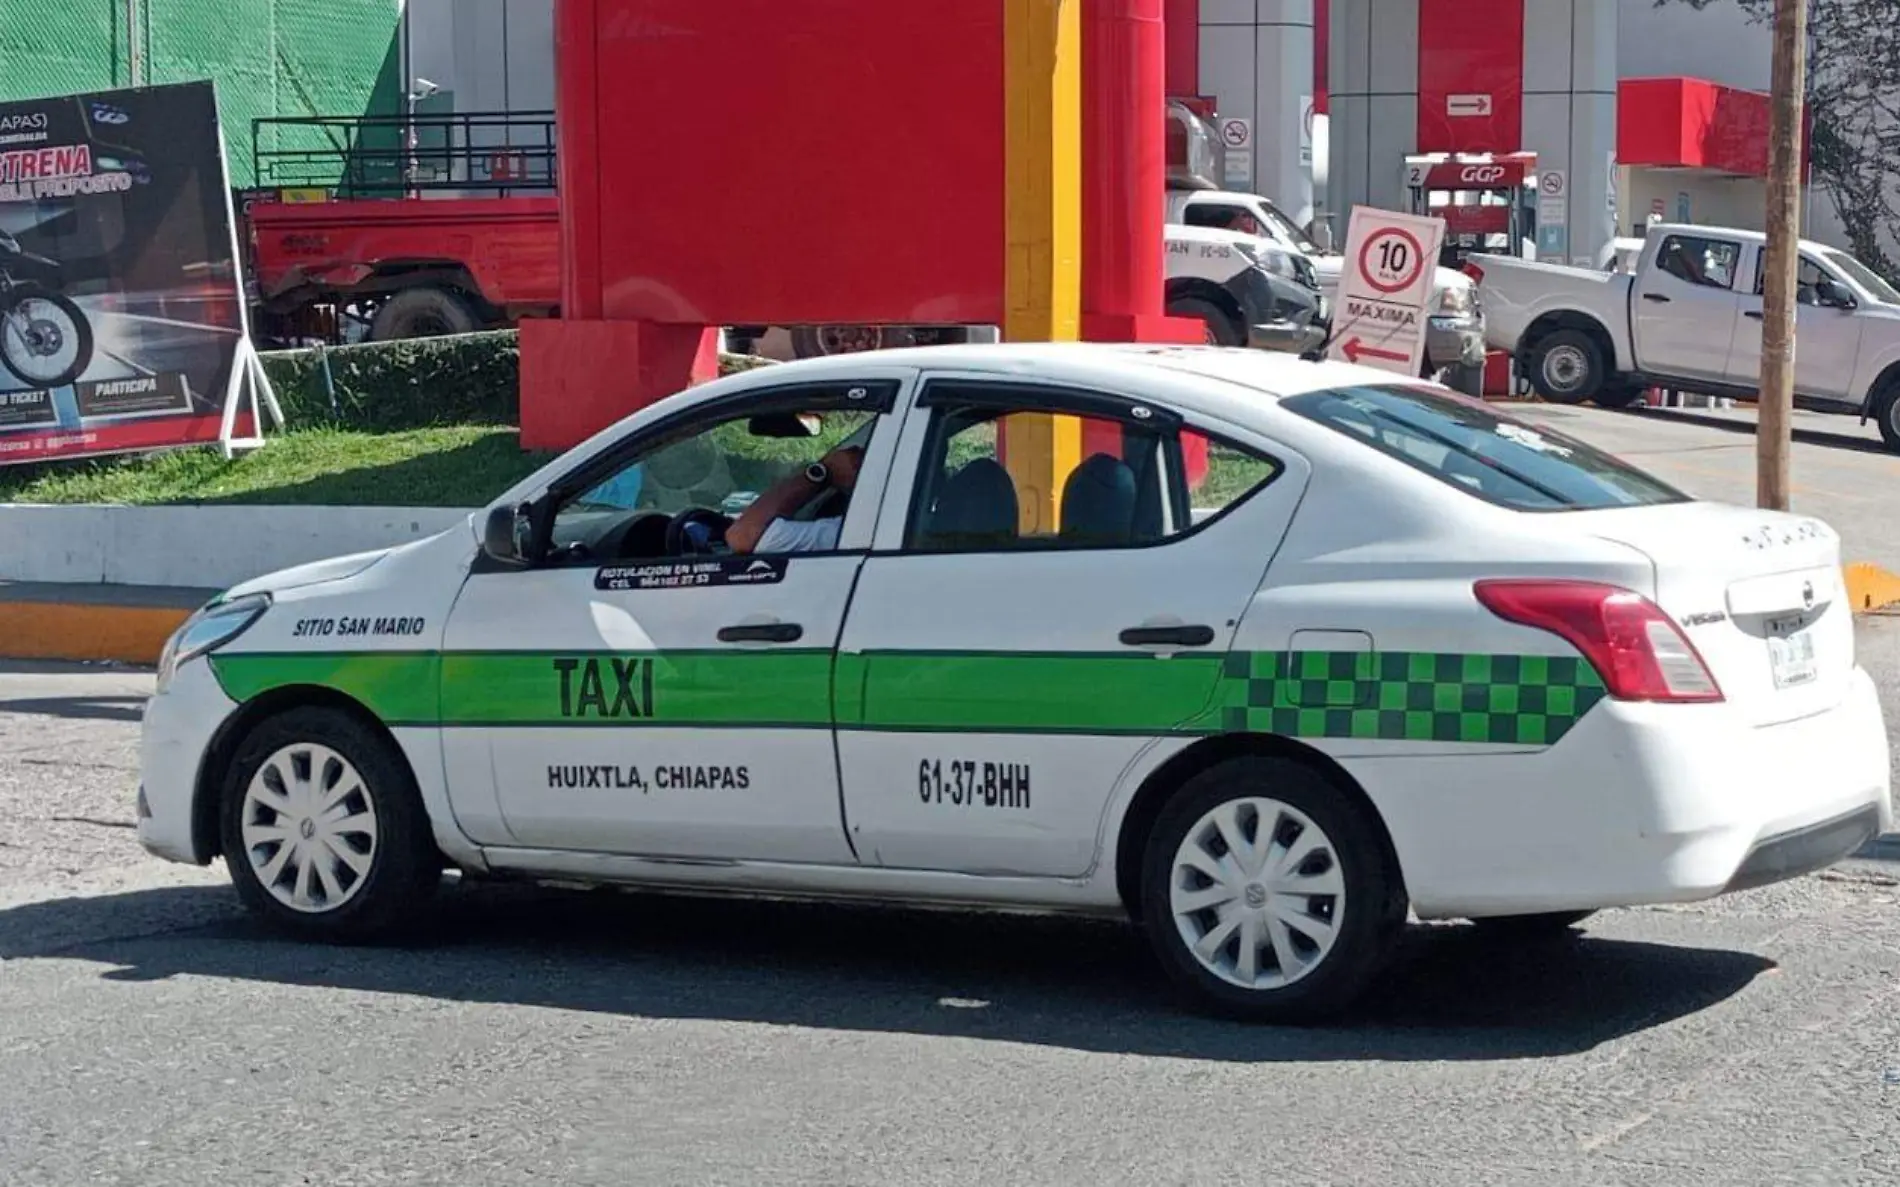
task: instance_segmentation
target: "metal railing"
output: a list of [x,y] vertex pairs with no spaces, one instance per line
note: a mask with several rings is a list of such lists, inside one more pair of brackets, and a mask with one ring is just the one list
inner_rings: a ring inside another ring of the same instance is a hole
[[336,198],[398,198],[432,192],[469,191],[497,195],[552,192],[556,184],[556,141],[554,112],[474,113],[365,116],[269,117],[252,121],[252,151],[255,185],[261,189],[321,190]]

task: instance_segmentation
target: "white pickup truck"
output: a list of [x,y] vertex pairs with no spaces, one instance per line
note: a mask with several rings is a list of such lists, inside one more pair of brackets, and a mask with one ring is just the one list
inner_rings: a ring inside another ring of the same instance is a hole
[[[1757,394],[1762,336],[1762,279],[1766,240],[1762,232],[1677,224],[1651,225],[1632,271],[1594,271],[1491,255],[1472,255],[1466,267],[1477,277],[1491,345],[1510,351],[1536,391],[1548,401],[1622,407],[1650,386],[1751,399]],[[1860,262],[1838,250],[1804,240],[1800,245],[1795,391],[1802,400],[1875,418],[1889,448],[1900,452],[1900,293]]]
[[[1304,230],[1264,196],[1239,192],[1173,189],[1166,196],[1169,222],[1196,227],[1219,228],[1257,236],[1293,255],[1320,290],[1329,315],[1344,271],[1343,255],[1322,249]],[[1433,300],[1427,328],[1424,370],[1427,376],[1443,373],[1445,383],[1468,394],[1481,395],[1485,361],[1485,321],[1470,278],[1456,269],[1439,266],[1436,270]]]

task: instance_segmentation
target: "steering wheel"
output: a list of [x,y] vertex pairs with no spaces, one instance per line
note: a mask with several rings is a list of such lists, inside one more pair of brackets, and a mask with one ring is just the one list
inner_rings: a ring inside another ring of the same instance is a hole
[[[677,514],[668,522],[665,532],[665,551],[668,556],[683,556],[712,552],[711,543],[722,541],[733,520],[719,512],[704,508],[691,508]],[[690,531],[695,525],[704,528],[703,533]]]

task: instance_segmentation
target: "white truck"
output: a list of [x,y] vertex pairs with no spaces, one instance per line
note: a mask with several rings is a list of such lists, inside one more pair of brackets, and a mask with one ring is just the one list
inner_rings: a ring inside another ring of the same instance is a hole
[[[1752,400],[1757,394],[1762,338],[1762,285],[1766,240],[1762,232],[1667,223],[1650,226],[1632,271],[1595,271],[1489,255],[1472,255],[1467,267],[1478,279],[1492,346],[1509,351],[1538,394],[1552,402],[1623,407],[1651,386]],[[1802,401],[1875,418],[1888,448],[1900,452],[1900,292],[1846,252],[1803,240],[1800,249],[1795,393]]]
[[[1165,309],[1170,315],[1202,321],[1209,344],[1250,347],[1308,355],[1323,345],[1328,331],[1317,279],[1303,252],[1251,234],[1170,223],[1164,227]],[[967,326],[903,326],[827,325],[790,327],[788,338],[777,338],[773,326],[741,326],[728,328],[728,339],[738,351],[759,351],[778,358],[809,358],[884,348],[959,343],[970,340]]]
[[1169,224],[1164,231],[1165,304],[1168,315],[1202,321],[1209,344],[1250,347],[1304,355],[1323,346],[1327,332],[1320,289],[1304,255],[1240,232]]
[[[1168,219],[1172,223],[1253,234],[1296,256],[1311,272],[1329,313],[1343,274],[1344,256],[1321,248],[1303,229],[1266,198],[1259,195],[1217,190],[1171,189],[1168,194]],[[1428,323],[1424,370],[1426,375],[1443,375],[1448,385],[1468,394],[1481,395],[1485,360],[1486,323],[1473,280],[1460,271],[1440,266],[1436,270],[1432,312]]]

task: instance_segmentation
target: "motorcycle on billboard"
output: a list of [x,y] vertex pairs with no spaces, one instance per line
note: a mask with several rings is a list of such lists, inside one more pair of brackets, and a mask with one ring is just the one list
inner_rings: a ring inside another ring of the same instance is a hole
[[0,104],[0,464],[219,443],[257,431],[255,409],[244,427],[228,414],[248,381],[255,396],[261,374],[248,338],[214,84],[202,82]]

